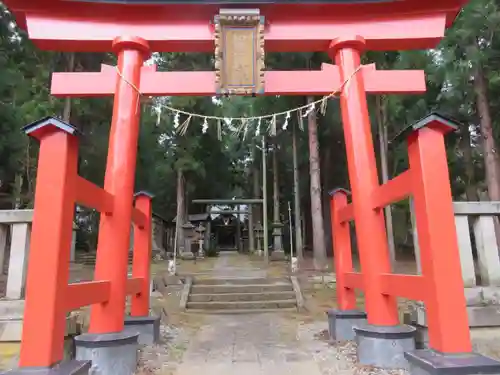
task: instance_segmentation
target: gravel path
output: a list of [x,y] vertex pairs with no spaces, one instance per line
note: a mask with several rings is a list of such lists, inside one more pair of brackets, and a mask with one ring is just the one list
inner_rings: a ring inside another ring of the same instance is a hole
[[[201,326],[194,330],[187,327],[162,326],[161,336],[162,344],[144,347],[140,354],[140,370],[137,375],[284,375],[408,375],[404,370],[389,371],[356,365],[356,349],[354,343],[344,343],[330,346],[327,339],[327,324],[326,319],[305,324],[297,315],[281,313],[267,313],[265,314],[231,315],[204,315]],[[236,264],[230,254],[219,257],[211,271],[213,277],[265,277],[265,271],[253,268],[248,261]]]
[[200,373],[207,375],[232,375],[236,374],[263,375],[304,375],[388,375],[408,375],[405,370],[382,370],[356,364],[356,349],[354,343],[329,344],[326,339],[325,323],[320,322],[304,324],[285,315],[275,314],[256,314],[254,315],[236,315],[214,316],[206,318],[205,324],[191,337],[180,329],[162,326],[162,344],[142,348],[140,355],[140,375],[196,375]]
[[320,369],[322,375],[408,375],[408,372],[404,370],[387,370],[379,369],[369,366],[364,366],[357,364],[356,351],[356,346],[354,342],[348,342],[338,343],[334,345],[328,343],[328,333],[325,328],[326,322],[313,322],[315,323],[301,324],[297,327],[298,338],[308,349]]
[[162,324],[160,327],[160,342],[155,345],[144,346],[140,349],[139,356],[139,361],[137,375],[174,375],[178,366],[181,362],[183,354],[187,348],[189,337],[183,330],[172,326],[167,326]]

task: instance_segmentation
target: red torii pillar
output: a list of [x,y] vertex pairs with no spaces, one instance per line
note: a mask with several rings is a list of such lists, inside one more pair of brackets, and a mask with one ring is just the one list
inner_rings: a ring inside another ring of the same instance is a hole
[[364,280],[366,309],[368,313],[368,322],[373,325],[394,326],[399,324],[397,307],[395,297],[382,295],[378,274],[391,272],[387,238],[383,210],[372,210],[373,191],[379,186],[377,168],[366,98],[366,93],[363,76],[355,73],[360,65],[360,56],[365,44],[363,38],[358,35],[351,38],[338,38],[330,44],[330,54],[338,66],[343,80],[351,77],[342,94],[340,100],[348,165],[348,173],[352,192],[356,234]]
[[[107,279],[68,284],[69,274],[69,256],[71,233],[75,204],[95,209],[103,215],[114,215],[113,195],[77,174],[78,145],[77,128],[53,117],[46,117],[24,127],[24,132],[40,142],[33,225],[30,250],[30,262],[28,267],[22,342],[19,363],[21,370],[11,374],[23,374],[31,368],[46,369],[48,374],[54,366],[61,374],[73,371],[84,371],[89,365],[87,361],[71,361],[63,363],[63,351],[67,313],[84,306],[107,303],[111,297],[111,281]],[[125,321],[127,326],[123,332],[108,335],[104,334],[93,335],[85,334],[75,337],[78,359],[90,359],[106,374],[113,375],[116,366],[109,366],[111,356],[100,355],[95,358],[79,357],[80,348],[89,343],[93,346],[91,352],[95,352],[104,346],[104,352],[109,353],[110,345],[117,346],[127,345],[129,355],[123,356],[124,349],[120,348],[122,359],[120,366],[123,370],[123,357],[127,359],[131,375],[135,370],[136,343],[151,343],[158,339],[159,319],[149,316],[149,301],[152,213],[151,195],[140,191],[135,196],[135,205],[132,210],[132,220],[135,232],[132,278],[126,280],[126,294],[132,296],[132,313]]]
[[[43,136],[48,135],[41,144],[38,179],[45,184],[37,186],[32,243],[32,257],[28,273],[26,306],[20,364],[22,368],[56,365],[62,358],[64,339],[65,316],[69,309],[92,303],[89,333],[76,337],[77,358],[81,360],[92,360],[107,375],[112,374],[117,365],[123,373],[133,373],[136,368],[136,363],[134,342],[151,343],[156,340],[160,319],[149,316],[149,265],[151,254],[151,196],[138,192],[133,208],[133,193],[139,128],[140,96],[138,89],[143,63],[150,53],[146,42],[138,38],[117,38],[113,45],[118,57],[118,73],[121,79],[116,81],[115,98],[111,128],[104,191],[77,177],[76,164],[78,151],[76,137],[61,132],[54,134],[44,128]],[[75,198],[82,195],[86,189],[95,194],[90,201],[103,201],[103,193],[110,204],[112,209],[102,211],[94,281],[85,285],[72,285],[74,293],[81,293],[85,298],[78,300],[69,295],[70,291],[66,287],[69,275],[68,266],[71,229]],[[99,355],[94,358],[96,350],[104,346],[106,351],[111,346],[127,345],[130,355],[105,358]],[[131,222],[135,227],[133,278],[128,280],[127,273]],[[132,294],[132,317],[126,319],[127,327],[124,331],[126,294]],[[138,326],[153,326],[148,331],[152,334],[139,334]],[[49,271],[51,277],[41,285],[40,281],[45,279],[42,273]],[[49,294],[40,293],[40,286],[47,288]],[[52,247],[47,253],[41,249],[46,246]],[[40,316],[46,316],[44,322],[40,326]],[[42,345],[37,351],[37,343]],[[45,309],[42,315],[41,306]]]
[[132,278],[142,278],[147,281],[141,284],[141,293],[132,296],[131,307],[131,316],[135,318],[146,317],[149,315],[150,300],[149,302],[150,275],[152,248],[152,206],[151,201],[153,196],[146,192],[139,192],[135,194],[135,208],[144,214],[147,219],[144,228],[134,223],[134,241],[133,246],[134,250],[133,257]]
[[[409,275],[382,273],[375,275],[380,284],[380,293],[384,296],[401,297],[424,302],[429,326],[429,350],[419,350],[395,344],[395,340],[411,339],[412,329],[395,326],[369,325],[363,324],[361,314],[356,315],[355,289],[366,290],[372,286],[365,283],[366,264],[362,264],[361,272],[353,272],[349,221],[357,219],[354,212],[355,200],[348,204],[347,199],[350,193],[343,189],[336,189],[331,194],[332,229],[335,255],[335,269],[337,277],[337,292],[339,312],[333,311],[330,329],[334,339],[343,339],[346,333],[361,343],[367,339],[373,341],[367,345],[358,345],[358,358],[362,364],[386,367],[396,364],[400,367],[410,365],[413,374],[445,374],[459,372],[465,374],[492,374],[500,372],[500,363],[484,356],[472,353],[455,226],[453,216],[452,199],[444,138],[445,134],[456,129],[452,119],[433,113],[403,130],[397,138],[407,137],[409,162],[409,169],[375,189],[370,209],[381,210],[386,206],[410,196],[414,196],[421,249],[422,275]],[[378,346],[377,355],[373,355],[374,348]],[[378,338],[379,344],[373,344]]]
[[[330,330],[356,338],[358,359],[362,364],[390,368],[410,367],[412,374],[441,374],[457,371],[464,374],[499,373],[500,363],[491,359],[471,352],[471,347],[453,216],[452,201],[443,135],[451,128],[440,124],[445,120],[426,118],[409,139],[410,169],[383,185],[379,184],[364,87],[363,76],[354,76],[342,93],[341,106],[348,163],[349,178],[352,191],[352,204],[347,203],[347,191],[341,189],[332,193],[332,234],[334,238],[339,310],[329,312]],[[391,274],[385,223],[382,208],[391,203],[403,199],[411,194],[415,195],[419,236],[422,240],[422,276]],[[399,324],[396,296],[425,301],[429,320],[430,350],[415,350],[414,334],[415,328]],[[344,78],[351,76],[360,64],[360,54],[364,46],[363,38],[356,36],[335,40],[330,44],[331,52]],[[348,221],[354,219],[362,272],[353,272],[349,226]],[[364,290],[368,324],[364,321],[367,317],[356,309],[355,289]],[[450,280],[445,276],[443,267],[450,267]]]
[[128,256],[132,215],[133,192],[139,131],[140,103],[140,95],[139,90],[141,75],[141,68],[145,59],[149,58],[150,54],[148,43],[142,39],[133,37],[122,37],[116,39],[113,44],[113,49],[118,57],[118,73],[122,79],[116,81],[115,95],[109,142],[108,156],[105,176],[104,189],[114,195],[114,214],[110,216],[102,215],[100,223],[95,274],[94,280],[111,280],[110,300],[106,303],[92,306],[89,333],[102,333],[121,332],[124,327]]
[[[350,38],[338,38],[331,42],[329,52],[339,68],[341,79],[350,81],[344,86],[340,101],[348,166],[349,180],[352,192],[352,212],[355,222],[356,236],[362,272],[358,280],[364,287],[366,313],[354,310],[355,304],[354,290],[346,290],[344,274],[340,276],[339,310],[331,310],[327,312],[331,334],[345,336],[340,339],[356,339],[358,359],[362,364],[390,368],[404,367],[406,363],[402,353],[415,349],[414,327],[399,325],[398,309],[395,296],[384,293],[380,274],[389,274],[391,270],[388,247],[388,243],[383,210],[374,209],[375,194],[379,185],[376,161],[368,112],[365,86],[363,76],[355,73],[360,67],[361,54],[365,45],[364,39],[358,35]],[[348,225],[338,226],[338,214],[333,208],[332,233],[335,245],[339,245],[339,241],[346,241],[350,239]],[[335,247],[336,268],[340,266],[352,268],[351,254]],[[335,199],[335,203],[345,207],[347,203],[346,195],[339,194]]]
[[37,180],[44,183],[37,183],[35,194],[35,202],[26,285],[26,293],[20,362],[20,367],[37,367],[54,365],[62,359],[65,332],[68,295],[69,266],[75,195],[75,190],[77,183],[78,141],[76,129],[59,127],[51,122],[47,121],[39,126],[27,130],[27,134],[41,142],[37,170]]

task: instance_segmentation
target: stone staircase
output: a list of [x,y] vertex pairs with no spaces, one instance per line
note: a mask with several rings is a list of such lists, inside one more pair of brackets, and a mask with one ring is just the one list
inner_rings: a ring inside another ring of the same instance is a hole
[[195,312],[219,314],[256,313],[275,311],[297,311],[297,293],[301,293],[289,277],[273,278],[257,278],[253,277],[239,278],[194,278],[187,297],[186,312]]

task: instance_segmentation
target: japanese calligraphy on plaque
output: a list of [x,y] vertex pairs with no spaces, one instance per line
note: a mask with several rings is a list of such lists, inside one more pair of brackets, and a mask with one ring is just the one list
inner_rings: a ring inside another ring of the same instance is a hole
[[215,18],[215,51],[216,91],[222,95],[249,95],[262,94],[264,90],[264,17],[260,16],[259,9],[246,10],[242,9],[221,9],[219,13]]

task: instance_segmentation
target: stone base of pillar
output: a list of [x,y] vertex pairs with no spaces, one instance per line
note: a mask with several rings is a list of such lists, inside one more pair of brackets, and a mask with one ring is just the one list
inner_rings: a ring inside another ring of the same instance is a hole
[[195,257],[193,253],[191,252],[183,252],[180,254],[180,258],[183,260],[193,260]]
[[409,365],[403,353],[415,350],[415,328],[407,325],[391,326],[379,326],[366,324],[354,327],[357,349],[357,353],[359,364],[388,369],[408,369]]
[[76,355],[76,360],[87,360],[92,362],[92,370],[96,369],[99,375],[132,375],[136,373],[138,360],[137,355],[139,333],[122,332],[117,333],[97,334],[85,334],[75,337]]
[[0,375],[86,375],[90,374],[91,362],[89,361],[82,361],[72,360],[70,361],[62,362],[54,367],[46,368],[27,368],[23,369],[9,370],[5,372],[0,372]]
[[416,328],[416,334],[415,338],[416,342],[416,348],[419,349],[428,349],[429,345],[428,328],[426,327],[415,324],[411,324],[412,326]]
[[330,309],[326,312],[328,319],[329,337],[331,341],[346,341],[355,339],[354,327],[366,324],[367,320],[367,316],[365,312],[358,310],[344,310]]
[[283,250],[279,250],[275,251],[272,251],[272,254],[271,252],[270,257],[271,261],[282,261],[286,260],[286,256]]
[[446,354],[427,349],[404,353],[404,355],[410,366],[410,375],[435,375],[456,374],[465,375],[488,374],[500,374],[500,362],[476,353]]
[[152,316],[147,316],[143,317],[126,317],[124,323],[124,333],[138,333],[138,343],[141,345],[148,345],[156,343],[159,341],[160,329],[160,318]]

